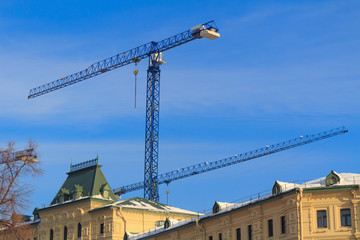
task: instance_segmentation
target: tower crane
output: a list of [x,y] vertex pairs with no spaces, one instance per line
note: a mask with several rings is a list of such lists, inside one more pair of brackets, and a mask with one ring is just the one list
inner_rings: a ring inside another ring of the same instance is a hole
[[[335,136],[349,132],[345,127],[340,127],[334,129],[310,135],[306,135],[279,143],[265,146],[265,147],[244,153],[232,156],[227,158],[212,162],[204,162],[165,173],[158,176],[159,184],[168,184],[173,181],[214,170],[225,167],[240,163],[257,158],[300,146]],[[115,194],[120,195],[130,192],[138,190],[144,188],[144,184],[145,183],[141,182],[136,183],[120,187],[113,190]]]
[[200,38],[215,39],[220,37],[219,30],[214,21],[210,21],[203,24],[196,25],[190,29],[158,42],[153,41],[98,62],[91,65],[87,68],[81,71],[40,86],[35,88],[31,89],[28,98],[34,98],[65,87],[96,76],[132,63],[137,63],[145,58],[149,58],[149,66],[147,72],[146,109],[145,146],[144,183],[144,198],[159,202],[158,179],[158,156],[159,134],[160,79],[160,65],[164,63],[162,56],[162,52]]
[[4,163],[4,158],[6,154],[7,156],[5,157],[9,157],[12,161],[13,160],[17,161],[38,162],[37,156],[33,154],[33,149],[29,149],[13,152],[8,153],[6,152],[1,152],[0,157],[0,164]]

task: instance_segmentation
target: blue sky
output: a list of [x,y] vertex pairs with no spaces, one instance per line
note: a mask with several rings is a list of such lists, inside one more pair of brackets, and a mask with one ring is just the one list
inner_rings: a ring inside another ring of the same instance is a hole
[[[160,142],[159,173],[205,161],[213,161],[301,135],[315,133],[345,125],[350,130],[347,134],[234,166],[160,186],[160,200],[166,202],[165,190],[170,190],[168,204],[196,211],[210,209],[215,201],[232,201],[271,188],[275,180],[288,181],[313,179],[327,175],[330,171],[359,173],[360,107],[360,56],[360,2],[355,0],[343,1],[128,1],[109,1],[102,3],[95,1],[23,1],[0,2],[0,110],[0,143],[4,146],[9,141],[16,141],[20,149],[30,138],[38,143],[44,175],[29,181],[36,186],[28,212],[34,207],[49,203],[63,183],[71,161],[77,163],[99,156],[102,169],[112,188],[143,180],[145,105],[145,83],[147,60],[139,64],[137,109],[133,108],[134,94],[133,66],[127,66],[38,98],[27,100],[29,89],[81,70],[95,62],[153,40],[158,41],[210,20],[215,20],[222,37],[213,41],[203,39],[194,41],[166,52],[167,64],[162,66],[161,81]],[[142,196],[143,192],[139,191],[122,197]]]

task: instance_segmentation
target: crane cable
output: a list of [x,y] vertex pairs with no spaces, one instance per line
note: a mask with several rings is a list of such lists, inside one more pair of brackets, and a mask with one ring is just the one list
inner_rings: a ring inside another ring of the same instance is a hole
[[135,76],[135,97],[134,104],[134,108],[136,108],[136,99],[137,85],[137,75],[139,71],[140,70],[137,70],[133,71],[133,72]]
[[138,62],[140,62],[140,60],[135,58],[134,57],[133,61],[135,64],[135,68],[136,70],[133,71],[133,73],[135,76],[135,95],[134,104],[134,108],[136,108],[136,104],[137,90],[137,75],[139,71],[140,70],[136,69],[137,67]]

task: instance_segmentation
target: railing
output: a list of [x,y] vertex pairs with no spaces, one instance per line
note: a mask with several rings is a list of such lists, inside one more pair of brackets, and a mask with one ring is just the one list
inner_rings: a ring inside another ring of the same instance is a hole
[[87,161],[76,164],[70,164],[70,172],[76,171],[81,169],[96,165],[98,164],[98,157],[95,157],[97,158]]

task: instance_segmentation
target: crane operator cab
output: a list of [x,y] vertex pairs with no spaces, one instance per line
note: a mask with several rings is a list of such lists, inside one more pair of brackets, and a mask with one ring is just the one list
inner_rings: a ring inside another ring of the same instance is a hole
[[154,61],[156,65],[157,66],[161,65],[165,63],[166,63],[166,59],[162,52],[158,52],[160,53],[152,53],[150,59],[150,65],[151,67]]
[[213,40],[220,37],[220,34],[215,30],[217,29],[206,29],[204,25],[200,24],[195,26],[190,29],[192,31],[192,35],[193,35],[198,38],[203,38],[203,37],[208,39]]

